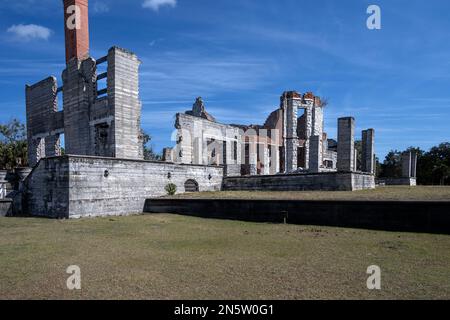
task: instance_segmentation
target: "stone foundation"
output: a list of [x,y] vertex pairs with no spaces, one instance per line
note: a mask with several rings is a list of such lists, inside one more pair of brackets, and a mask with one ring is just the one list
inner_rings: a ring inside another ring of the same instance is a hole
[[31,215],[55,218],[73,218],[131,214],[136,213],[142,213],[146,199],[166,195],[165,186],[170,183],[174,183],[179,193],[185,192],[185,184],[189,179],[197,182],[200,191],[220,191],[223,177],[223,167],[186,165],[163,162],[157,162],[81,156],[64,156],[42,159],[26,180],[26,212]]
[[379,182],[385,182],[385,185],[389,185],[396,186],[394,185],[401,186],[417,186],[417,183],[416,178],[390,178],[388,179],[383,179],[385,180]]
[[12,200],[10,199],[0,199],[0,217],[3,217],[11,215],[12,211]]
[[368,189],[375,189],[375,180],[374,175],[362,173],[345,173],[331,172],[329,173],[303,174],[275,175],[271,176],[228,177],[224,178],[223,191],[313,191],[317,190],[332,191],[352,191]]

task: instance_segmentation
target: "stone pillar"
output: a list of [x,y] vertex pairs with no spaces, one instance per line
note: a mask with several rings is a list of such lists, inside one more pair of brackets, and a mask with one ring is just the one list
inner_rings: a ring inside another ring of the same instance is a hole
[[417,153],[408,151],[409,152],[406,152],[402,153],[401,159],[402,169],[402,177],[405,178],[416,178],[417,174]]
[[354,143],[355,121],[353,117],[347,117],[338,119],[338,141],[337,170],[343,172],[350,172],[354,170],[355,157],[354,152]]
[[59,135],[52,135],[51,131],[55,128],[56,124],[54,122],[55,116],[57,112],[57,82],[55,77],[50,77],[31,86],[26,85],[26,116],[27,128],[28,150],[28,158],[29,166],[32,167],[43,157],[60,155]]
[[304,165],[304,169],[307,170],[309,169],[310,160],[310,143],[311,143],[310,139],[313,134],[313,108],[311,104],[309,107],[305,108],[304,115],[305,113],[306,129],[306,140],[304,144],[304,159],[305,157]]
[[174,162],[173,151],[173,149],[171,148],[164,148],[163,150],[162,161],[167,162]]
[[271,150],[271,160],[270,158],[271,163],[270,170],[270,174],[274,175],[278,173],[280,173],[280,150],[278,145],[272,145],[270,146]]
[[194,155],[193,164],[200,165],[204,164],[203,159],[203,145],[202,138],[200,137],[194,137],[193,146],[193,153]]
[[139,69],[141,62],[135,54],[124,49],[113,47],[108,51],[108,76],[107,81],[108,103],[111,109],[114,110],[114,125],[115,157],[120,158],[139,159],[139,137],[141,128],[140,119],[142,105],[139,96]]
[[49,135],[49,136],[45,138],[45,151],[46,157],[50,157],[59,156],[61,155],[61,149],[60,136],[59,134],[55,134],[53,135]]
[[375,133],[374,129],[370,129],[362,131],[362,171],[365,172],[372,174],[375,174],[375,164],[374,160],[375,158],[374,143],[374,139]]
[[417,154],[416,152],[412,152],[411,157],[411,175],[413,178],[417,178]]
[[402,177],[405,178],[411,178],[412,176],[412,153],[410,152],[403,152],[401,156],[402,173]]
[[314,172],[315,173],[320,172],[320,169],[322,165],[323,160],[321,146],[321,137],[315,135],[310,138],[310,149],[309,164],[309,168],[310,172]]
[[301,98],[297,98],[297,93],[292,92],[290,93],[285,93],[283,96],[284,122],[284,126],[285,155],[285,169],[286,173],[292,172],[298,170],[298,158],[297,160],[298,152],[298,144],[297,125],[298,101],[301,101]]
[[257,150],[257,146],[256,137],[252,137],[254,138],[250,140],[249,151],[249,167],[250,175],[257,175],[257,167],[258,159]]
[[202,134],[201,146],[202,164],[205,165],[209,165],[209,156],[208,143],[208,139],[204,132]]
[[225,165],[232,163],[230,162],[231,158],[229,152],[230,148],[228,147],[228,143],[225,139],[225,141],[222,141],[221,151],[221,155],[222,161],[218,164]]
[[263,169],[262,174],[265,175],[269,175],[270,173],[271,168],[270,167],[271,162],[269,154],[270,153],[269,148],[271,147],[266,145],[262,145],[259,147],[263,148],[263,162],[262,160],[263,165]]
[[4,181],[0,180],[0,199],[4,199],[5,198],[7,193],[6,188],[7,181]]
[[94,59],[90,58],[83,61],[75,59],[70,60],[62,75],[64,89],[63,92],[65,143],[66,153],[76,155],[94,155],[95,149],[91,144],[90,110],[96,93],[96,64]]

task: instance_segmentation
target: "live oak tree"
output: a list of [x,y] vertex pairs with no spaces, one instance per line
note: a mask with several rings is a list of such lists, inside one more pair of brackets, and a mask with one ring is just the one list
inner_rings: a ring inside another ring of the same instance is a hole
[[141,130],[141,137],[143,145],[144,157],[145,160],[152,160],[157,161],[161,160],[162,156],[154,152],[152,145],[151,147],[151,141],[152,137],[143,130]]
[[12,169],[19,166],[27,166],[27,149],[26,126],[16,119],[12,119],[9,123],[5,124],[0,124],[0,169]]

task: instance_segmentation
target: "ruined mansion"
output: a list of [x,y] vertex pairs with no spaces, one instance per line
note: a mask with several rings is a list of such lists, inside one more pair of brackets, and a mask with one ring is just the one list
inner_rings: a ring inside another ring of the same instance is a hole
[[[362,146],[359,155],[355,146],[355,119],[351,117],[338,119],[338,140],[330,139],[324,131],[324,119],[325,103],[312,93],[285,92],[281,95],[279,107],[268,116],[263,125],[220,124],[207,111],[201,97],[196,100],[191,110],[176,115],[175,127],[177,132],[175,146],[163,150],[163,161],[144,161],[140,119],[142,106],[139,95],[139,67],[141,62],[133,52],[113,46],[105,56],[95,59],[89,55],[88,0],[64,0],[65,18],[70,14],[69,6],[77,5],[80,9],[80,24],[78,28],[65,28],[66,44],[66,68],[62,72],[62,84],[58,84],[55,76],[26,87],[26,111],[29,148],[29,162],[33,169],[23,183],[20,194],[23,211],[39,216],[72,218],[76,217],[114,215],[143,212],[145,199],[166,195],[165,187],[170,183],[176,184],[178,192],[233,190],[357,190],[375,188],[375,170],[374,129],[362,131]],[[61,155],[61,138],[64,134],[65,155]],[[63,107],[58,109],[58,94],[62,97]],[[414,159],[409,158],[409,164],[413,165]]]

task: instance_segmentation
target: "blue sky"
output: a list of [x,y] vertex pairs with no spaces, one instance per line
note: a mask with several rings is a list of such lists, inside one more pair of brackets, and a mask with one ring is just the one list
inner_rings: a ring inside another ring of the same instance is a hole
[[[330,137],[335,137],[337,117],[354,115],[357,123],[357,138],[363,128],[376,128],[376,151],[382,159],[390,149],[404,149],[412,145],[426,149],[441,142],[450,140],[450,34],[450,1],[362,0],[318,0],[312,1],[286,0],[90,0],[91,55],[96,58],[103,56],[111,46],[117,45],[134,51],[143,62],[141,70],[141,97],[143,101],[142,125],[153,137],[154,147],[158,150],[171,145],[170,136],[173,129],[174,114],[190,109],[197,95],[204,97],[208,111],[223,123],[262,124],[270,112],[278,107],[280,94],[286,90],[310,91],[329,100],[326,112],[325,126]],[[60,76],[65,63],[62,0],[30,0],[12,1],[0,0],[0,123],[16,117],[25,120],[24,86],[38,81],[50,75]],[[371,4],[379,5],[382,11],[382,30],[368,30],[366,9]]]

